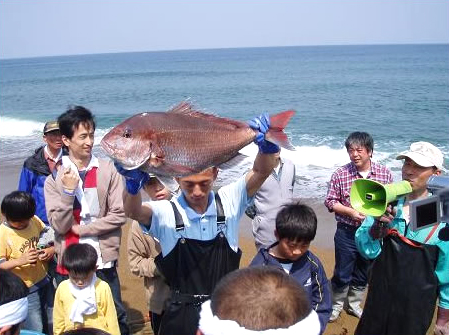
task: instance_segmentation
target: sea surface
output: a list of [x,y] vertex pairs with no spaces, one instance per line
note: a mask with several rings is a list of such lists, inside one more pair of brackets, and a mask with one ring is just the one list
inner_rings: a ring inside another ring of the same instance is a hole
[[[396,180],[400,180],[400,161],[395,160],[397,153],[407,149],[411,142],[422,140],[432,142],[442,150],[446,157],[445,164],[449,169],[449,45],[381,45],[377,46],[331,46],[252,48],[127,53],[0,60],[0,174],[16,167],[19,171],[23,162],[42,142],[42,131],[45,121],[55,119],[71,105],[84,105],[96,115],[97,127],[94,152],[100,156],[105,156],[98,144],[105,133],[114,126],[133,114],[146,111],[164,111],[187,98],[205,112],[246,121],[264,112],[273,113],[294,108],[297,112],[286,129],[297,151],[282,150],[282,155],[294,161],[297,169],[296,195],[300,197],[319,198],[324,196],[330,176],[335,169],[349,161],[344,145],[345,138],[353,131],[368,131],[375,139],[374,159],[392,168]],[[221,173],[218,182],[222,184],[235,179],[250,167],[257,150],[253,144],[242,151],[250,156],[243,164]]]

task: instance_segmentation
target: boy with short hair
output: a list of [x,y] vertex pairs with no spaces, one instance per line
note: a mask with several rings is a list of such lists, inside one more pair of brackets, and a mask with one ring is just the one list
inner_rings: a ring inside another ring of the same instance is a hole
[[[130,232],[128,236],[128,246],[127,246],[129,266],[132,273],[137,276],[144,277],[144,283],[149,309],[149,315],[152,329],[154,334],[158,334],[160,324],[166,300],[170,297],[170,288],[166,283],[164,278],[156,268],[155,259],[161,252],[160,244],[150,235],[146,232],[144,232],[137,221],[133,221]],[[169,189],[162,184],[156,176],[152,174],[143,188],[152,201],[163,200],[170,200],[172,195]]]
[[321,330],[321,334],[323,333],[332,311],[331,306],[331,297],[328,280],[324,269],[318,257],[308,250],[311,242],[315,237],[317,226],[317,218],[315,213],[312,208],[304,204],[298,203],[293,203],[283,207],[276,216],[276,225],[275,234],[277,241],[268,248],[261,248],[249,266],[259,265],[274,266],[282,269],[302,285],[306,291],[313,309],[317,312],[320,320]]
[[23,325],[25,329],[41,332],[46,328],[50,318],[47,314],[47,309],[51,309],[52,303],[51,299],[52,295],[51,283],[47,275],[48,265],[48,261],[52,259],[54,254],[54,247],[49,245],[39,250],[37,250],[41,234],[45,231],[46,227],[44,223],[35,215],[36,206],[34,198],[28,193],[21,191],[14,191],[3,198],[1,205],[1,211],[5,220],[0,226],[0,269],[10,270],[24,281],[29,289],[28,299],[29,309],[28,315]]
[[53,314],[54,335],[59,335],[66,331],[82,327],[91,327],[103,330],[113,335],[120,335],[116,311],[110,287],[107,283],[96,277],[97,263],[98,256],[94,247],[88,244],[73,244],[67,247],[62,257],[62,265],[67,269],[69,278],[60,283],[56,291]]
[[0,269],[0,335],[19,335],[21,324],[26,318],[28,314],[28,303],[27,298],[28,292],[28,288],[24,282],[16,275],[10,271],[2,269]]
[[202,304],[197,335],[244,334],[288,334],[317,335],[321,329],[316,312],[312,309],[306,293],[299,283],[281,270],[271,267],[258,266],[236,270],[223,277],[215,288],[210,299]]

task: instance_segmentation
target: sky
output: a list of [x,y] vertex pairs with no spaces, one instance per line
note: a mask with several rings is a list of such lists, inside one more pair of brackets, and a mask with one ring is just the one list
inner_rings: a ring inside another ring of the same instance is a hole
[[449,43],[449,1],[443,0],[218,0],[0,0],[0,58],[15,58],[45,56],[141,51],[278,46],[326,45],[389,44]]

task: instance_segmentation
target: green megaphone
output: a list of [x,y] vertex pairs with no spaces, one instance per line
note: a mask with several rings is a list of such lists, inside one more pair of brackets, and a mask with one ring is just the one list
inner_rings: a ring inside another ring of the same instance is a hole
[[367,179],[357,179],[352,183],[350,197],[351,206],[359,212],[364,214],[376,217],[383,215],[385,212],[388,204],[396,200],[396,198],[406,194],[412,192],[411,184],[407,181],[403,181],[384,185],[375,181]]

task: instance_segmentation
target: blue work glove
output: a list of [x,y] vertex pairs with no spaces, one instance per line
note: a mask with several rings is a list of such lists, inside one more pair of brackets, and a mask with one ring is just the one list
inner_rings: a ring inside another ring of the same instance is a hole
[[270,125],[270,121],[268,113],[264,113],[248,122],[249,126],[253,129],[259,131],[254,141],[258,146],[260,151],[265,154],[270,154],[279,152],[280,149],[278,145],[265,140],[265,135],[269,129]]
[[124,169],[118,162],[113,162],[118,172],[125,177],[126,186],[127,192],[133,195],[136,195],[149,179],[149,174],[142,171],[138,169],[128,170]]

